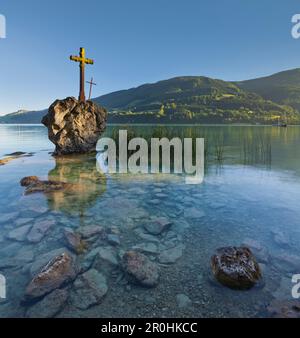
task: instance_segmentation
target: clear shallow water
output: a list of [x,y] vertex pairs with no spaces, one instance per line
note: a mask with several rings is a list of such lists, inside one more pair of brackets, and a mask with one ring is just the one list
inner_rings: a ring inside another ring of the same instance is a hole
[[[90,242],[87,252],[78,256],[78,261],[85,265],[87,253],[96,248],[103,247],[117,259],[122,252],[142,244],[143,250],[152,243],[151,252],[145,253],[157,263],[160,253],[171,247],[183,248],[182,255],[174,263],[160,266],[161,276],[158,286],[150,290],[127,282],[119,265],[104,264],[100,262],[97,266],[107,278],[108,292],[100,304],[85,310],[78,309],[72,301],[72,285],[69,285],[69,300],[56,316],[131,317],[143,316],[154,317],[174,316],[207,317],[236,317],[269,316],[266,308],[274,299],[291,300],[291,274],[300,273],[300,207],[300,127],[280,128],[275,127],[199,126],[162,127],[142,126],[130,127],[131,134],[147,137],[152,136],[183,137],[205,137],[207,150],[205,179],[202,185],[186,185],[183,179],[177,176],[151,175],[100,175],[96,168],[96,160],[92,155],[55,159],[49,154],[55,147],[48,141],[46,128],[39,126],[10,126],[0,125],[0,156],[16,151],[34,152],[34,156],[20,158],[0,167],[0,273],[6,276],[8,289],[7,300],[0,302],[0,317],[30,316],[30,306],[19,305],[25,289],[35,271],[47,253],[57,249],[66,250],[62,231],[67,227],[79,231],[89,225],[101,225],[109,232],[118,232],[121,240],[120,246],[113,247],[104,239]],[[264,276],[264,286],[244,292],[231,290],[218,285],[211,277],[209,264],[211,256],[218,247],[243,244],[255,240],[261,248],[259,258]],[[77,191],[66,193],[24,195],[24,190],[19,183],[20,179],[29,175],[75,183],[78,187]],[[21,242],[10,238],[9,233],[16,228],[44,221],[53,221],[55,225],[48,230],[38,243],[30,243],[26,237]],[[146,220],[155,216],[168,218],[173,224],[169,231],[151,239],[142,227]],[[180,307],[175,297],[184,293],[193,302],[185,307]],[[106,135],[114,135],[120,127],[115,126],[107,128]]]

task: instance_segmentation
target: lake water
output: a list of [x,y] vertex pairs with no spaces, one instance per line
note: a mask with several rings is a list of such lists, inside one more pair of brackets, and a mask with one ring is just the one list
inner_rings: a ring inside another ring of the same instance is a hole
[[[83,266],[90,263],[105,276],[108,290],[100,304],[83,309],[74,301],[72,284],[65,286],[69,296],[64,304],[49,313],[46,309],[41,315],[65,317],[269,317],[267,306],[275,300],[292,300],[292,275],[300,272],[300,127],[224,126],[137,126],[128,128],[131,134],[137,136],[204,137],[206,153],[204,182],[199,185],[187,185],[179,175],[141,175],[125,174],[105,175],[98,172],[94,155],[55,158],[50,155],[54,148],[47,138],[47,131],[42,125],[0,125],[0,159],[6,154],[17,151],[32,152],[32,156],[18,158],[0,167],[0,273],[6,278],[7,298],[0,300],[0,317],[29,317],[37,314],[38,304],[25,304],[21,302],[26,287],[36,272],[57,252],[67,250],[64,235],[65,228],[80,232],[89,226],[101,225],[107,234],[117,234],[120,239],[120,245],[114,245],[104,237],[91,238],[87,242],[87,250],[73,257]],[[248,291],[231,290],[215,282],[210,273],[210,258],[218,247],[238,245],[250,243],[256,247],[264,278],[263,284]],[[156,288],[144,288],[127,280],[119,263],[121,254],[133,248],[142,251],[160,267],[160,278]],[[79,188],[73,192],[40,193],[24,195],[24,189],[19,182],[23,177],[35,175],[42,179],[53,179],[76,184]],[[145,222],[154,217],[167,218],[172,224],[170,229],[157,236],[151,235],[144,229]],[[25,232],[16,238],[14,230],[27,225],[28,229],[43,222],[52,225],[41,231],[39,240],[32,242]],[[176,257],[171,257],[169,264],[161,263],[161,255],[173,247]],[[109,126],[105,133],[108,137],[126,126]],[[100,248],[103,254],[90,261],[91,252]]]

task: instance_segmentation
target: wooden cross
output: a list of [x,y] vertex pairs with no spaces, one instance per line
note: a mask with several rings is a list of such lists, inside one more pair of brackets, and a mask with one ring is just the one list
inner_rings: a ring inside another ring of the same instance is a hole
[[80,72],[80,84],[79,101],[84,102],[85,102],[85,92],[84,87],[85,83],[84,78],[85,74],[84,72],[85,68],[85,64],[94,64],[94,61],[91,59],[85,58],[85,50],[84,48],[80,48],[80,51],[79,56],[70,56],[70,60],[72,61],[79,62]]
[[88,84],[90,84],[89,97],[89,101],[91,99],[92,87],[93,85],[97,85],[97,84],[93,82],[93,78],[92,76],[91,81],[87,81]]

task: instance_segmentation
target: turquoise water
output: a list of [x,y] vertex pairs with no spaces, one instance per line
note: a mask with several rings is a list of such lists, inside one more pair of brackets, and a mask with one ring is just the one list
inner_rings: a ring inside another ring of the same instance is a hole
[[[50,155],[54,148],[47,138],[47,130],[42,126],[24,126],[0,125],[0,158],[9,153],[17,151],[31,152],[32,156],[18,158],[0,167],[0,273],[6,277],[7,289],[7,298],[0,301],[0,317],[33,316],[31,310],[34,304],[21,304],[25,289],[42,262],[56,250],[67,250],[62,231],[70,228],[79,231],[90,225],[100,225],[105,228],[107,233],[117,233],[120,239],[120,245],[114,246],[105,239],[98,239],[90,242],[86,251],[75,257],[81,265],[85,264],[87,255],[94,249],[102,247],[114,257],[118,264],[100,263],[96,266],[106,278],[108,291],[101,303],[84,310],[78,308],[72,300],[73,284],[66,286],[69,296],[66,302],[54,315],[60,317],[169,317],[259,317],[270,316],[266,308],[274,300],[292,300],[291,291],[292,287],[291,276],[300,272],[300,149],[300,127],[279,128],[275,127],[217,126],[171,126],[167,127],[151,126],[138,126],[127,128],[132,135],[148,138],[152,136],[183,137],[204,137],[206,146],[205,173],[204,182],[200,185],[186,185],[183,178],[177,175],[105,175],[98,173],[94,154],[69,158],[54,158]],[[238,245],[255,241],[259,249],[258,257],[264,276],[264,285],[247,291],[233,291],[217,284],[210,274],[210,257],[218,247]],[[137,247],[160,266],[160,279],[157,287],[149,289],[128,282],[119,263],[122,252]],[[19,183],[21,178],[34,174],[42,179],[53,179],[76,184],[77,191],[26,195]],[[37,243],[30,242],[26,236],[17,240],[10,235],[11,231],[26,225],[36,224],[46,221],[54,224]],[[159,236],[149,236],[142,227],[150,217],[166,217],[172,224],[171,229]],[[181,249],[177,259],[170,264],[160,264],[159,257],[166,250],[173,247]],[[191,299],[187,306],[179,306],[178,297],[182,293]],[[115,136],[118,130],[126,127],[110,126],[105,134]]]

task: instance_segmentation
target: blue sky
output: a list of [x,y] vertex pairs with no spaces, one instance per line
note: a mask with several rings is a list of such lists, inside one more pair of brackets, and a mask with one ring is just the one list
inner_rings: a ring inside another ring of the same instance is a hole
[[7,39],[0,39],[0,114],[12,112],[21,108],[30,109],[40,109],[48,107],[55,99],[78,95],[78,65],[68,60],[70,54],[77,54],[80,46],[86,47],[87,56],[95,59],[95,64],[87,67],[87,78],[93,76],[98,85],[94,89],[93,96],[99,96],[103,94],[181,75],[202,75],[229,80],[238,80],[259,77],[287,69],[300,67],[300,40],[293,39],[291,35],[291,17],[300,11],[300,1],[296,0],[171,0],[50,0],[1,0],[0,13],[6,15],[7,25]]

